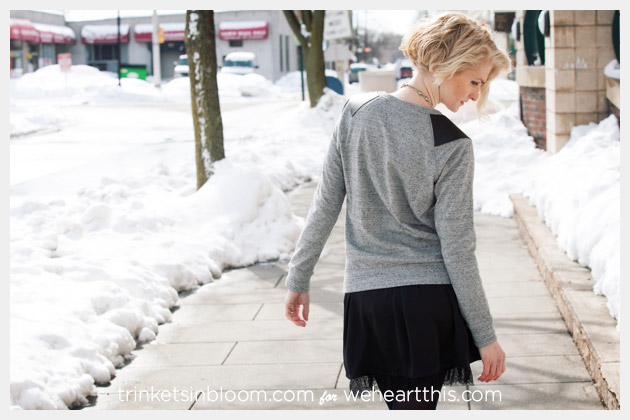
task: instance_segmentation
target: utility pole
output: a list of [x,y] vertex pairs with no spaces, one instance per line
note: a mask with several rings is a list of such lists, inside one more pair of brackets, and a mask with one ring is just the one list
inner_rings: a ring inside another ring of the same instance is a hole
[[118,49],[117,60],[117,69],[118,81],[118,85],[121,86],[121,74],[120,76],[121,70],[121,46],[120,25],[120,10],[117,10],[117,45]]
[[154,81],[154,86],[160,89],[161,83],[161,59],[160,54],[159,29],[159,25],[157,13],[155,9],[153,12],[152,23],[153,27],[152,32],[153,73]]

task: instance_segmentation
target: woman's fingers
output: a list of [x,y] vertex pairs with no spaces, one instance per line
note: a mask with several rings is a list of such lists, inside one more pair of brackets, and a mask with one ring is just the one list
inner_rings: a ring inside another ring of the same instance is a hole
[[287,304],[286,306],[285,313],[286,317],[295,324],[295,325],[304,327],[306,326],[306,322],[300,318],[299,313],[299,305],[297,304]]
[[[310,297],[308,292],[297,293],[297,292],[288,291],[285,300],[285,316],[297,326],[305,327],[307,319],[308,321]],[[302,314],[303,318],[300,318],[299,311],[301,305],[302,309]]]
[[489,376],[487,382],[497,379],[498,367],[498,363],[496,362],[494,362],[490,368],[490,371]]
[[493,360],[491,361],[485,361],[483,364],[483,369],[482,374],[478,378],[479,381],[484,382],[489,382],[493,380],[497,380],[501,376],[505,370],[505,364],[499,360]]
[[486,361],[483,361],[483,369],[482,373],[478,378],[478,380],[483,382],[486,381],[487,376],[488,378],[490,367],[490,363]]
[[308,321],[309,311],[309,303],[304,303],[302,309],[302,315],[305,321]]
[[489,382],[498,379],[506,369],[505,362],[506,357],[498,342],[496,341],[488,345],[479,348],[480,355],[482,356],[483,366],[482,374],[478,378],[478,380],[484,382]]

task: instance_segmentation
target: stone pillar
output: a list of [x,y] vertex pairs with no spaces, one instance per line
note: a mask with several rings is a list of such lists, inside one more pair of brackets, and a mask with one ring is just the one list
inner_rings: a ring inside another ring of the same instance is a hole
[[553,153],[559,151],[570,138],[571,128],[575,125],[581,125],[600,121],[608,115],[606,97],[606,80],[603,70],[607,63],[615,57],[612,43],[611,26],[614,10],[550,10],[550,37],[546,39],[546,89],[547,127],[546,131],[547,149]]

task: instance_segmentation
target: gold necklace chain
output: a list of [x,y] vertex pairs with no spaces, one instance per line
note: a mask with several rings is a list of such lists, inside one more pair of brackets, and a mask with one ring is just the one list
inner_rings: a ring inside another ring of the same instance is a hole
[[402,87],[409,87],[413,89],[428,102],[431,107],[433,107],[433,105],[429,98],[421,91],[415,87],[407,83],[405,83],[400,86]]

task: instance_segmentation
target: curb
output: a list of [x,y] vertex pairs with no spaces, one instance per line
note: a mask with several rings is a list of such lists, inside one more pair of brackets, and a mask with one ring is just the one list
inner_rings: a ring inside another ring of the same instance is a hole
[[592,290],[593,284],[590,270],[569,259],[566,254],[559,249],[555,236],[539,217],[536,209],[520,194],[509,194],[514,207],[514,218],[547,287],[558,309],[594,383],[596,389],[605,407],[612,410],[620,410],[620,334],[616,327],[616,322],[607,309],[605,297],[596,295]]

